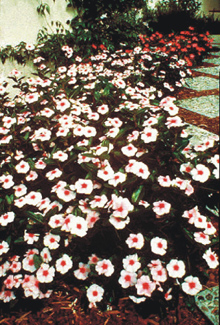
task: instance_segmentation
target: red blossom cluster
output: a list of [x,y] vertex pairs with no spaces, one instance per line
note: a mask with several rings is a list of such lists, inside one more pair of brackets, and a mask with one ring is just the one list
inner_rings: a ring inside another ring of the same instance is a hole
[[213,40],[209,38],[209,34],[208,30],[205,34],[200,34],[194,31],[194,27],[189,27],[189,31],[181,31],[179,34],[171,33],[166,36],[161,33],[157,32],[153,33],[151,36],[143,35],[139,35],[140,40],[144,47],[145,51],[154,51],[156,52],[161,51],[166,53],[169,55],[177,54],[179,57],[184,59],[189,67],[193,66],[197,61],[201,59],[204,55],[208,51],[212,48],[211,44]]

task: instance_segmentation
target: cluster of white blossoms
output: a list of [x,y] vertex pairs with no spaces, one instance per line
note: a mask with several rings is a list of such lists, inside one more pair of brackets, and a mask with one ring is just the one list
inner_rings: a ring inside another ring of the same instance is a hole
[[[186,294],[194,295],[203,289],[199,279],[190,273],[185,261],[172,254],[172,240],[159,229],[165,220],[184,224],[189,230],[193,242],[203,247],[202,261],[212,268],[218,267],[218,259],[215,252],[209,247],[216,235],[216,229],[209,218],[201,214],[197,206],[192,207],[192,197],[200,184],[218,177],[219,155],[215,152],[207,160],[203,155],[204,150],[214,150],[218,137],[208,137],[201,146],[181,145],[187,136],[184,130],[185,123],[178,115],[178,108],[175,104],[175,98],[170,96],[162,98],[164,89],[173,87],[165,82],[162,88],[149,87],[146,80],[148,71],[156,72],[156,66],[152,60],[153,54],[138,47],[130,51],[119,50],[112,54],[106,50],[84,62],[79,56],[70,66],[61,66],[52,74],[42,64],[43,57],[36,58],[34,63],[38,65],[41,77],[27,79],[28,90],[20,92],[14,100],[8,100],[5,86],[0,87],[0,97],[2,108],[0,114],[0,190],[3,195],[3,207],[0,211],[0,231],[3,236],[0,242],[0,273],[1,283],[0,300],[7,302],[16,298],[16,290],[22,287],[25,297],[42,299],[51,296],[53,283],[65,274],[85,283],[87,297],[92,307],[103,299],[106,290],[100,284],[114,277],[134,302],[139,303],[152,296],[158,290],[167,300],[171,299],[172,286],[178,283]],[[119,254],[95,253],[103,247],[90,246],[93,236],[111,228],[117,236]],[[63,46],[66,58],[72,58],[73,50],[68,46]],[[40,283],[48,284],[48,289],[44,294],[40,289]],[[183,65],[178,65],[181,80],[185,69]],[[184,197],[184,207],[178,206],[179,198]],[[20,74],[15,69],[11,75],[16,79]],[[187,200],[191,200],[189,208],[185,208]],[[178,62],[178,57],[173,56],[171,61]],[[168,57],[161,54],[161,59]],[[168,169],[173,164],[175,169]],[[159,102],[151,102],[157,98]]]

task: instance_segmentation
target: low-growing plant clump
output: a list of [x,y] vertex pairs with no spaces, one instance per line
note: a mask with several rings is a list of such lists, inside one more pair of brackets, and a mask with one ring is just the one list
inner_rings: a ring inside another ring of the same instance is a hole
[[87,298],[90,307],[114,303],[121,297],[128,297],[136,303],[152,300],[168,304],[179,289],[191,297],[198,293],[206,282],[206,269],[218,267],[218,259],[213,247],[217,242],[217,229],[213,226],[207,206],[212,199],[216,205],[215,194],[219,169],[219,157],[217,148],[218,136],[211,136],[199,145],[192,145],[186,131],[186,124],[178,115],[178,108],[171,94],[175,88],[184,83],[184,78],[190,74],[187,63],[174,52],[150,51],[145,45],[127,49],[122,48],[112,53],[105,48],[97,48],[97,53],[87,58],[75,54],[69,44],[61,48],[67,64],[57,66],[55,71],[51,70],[42,56],[34,57],[38,72],[31,78],[23,78],[17,70],[13,70],[9,76],[19,91],[14,99],[9,98],[6,81],[2,81],[0,89],[1,110],[0,115],[0,144],[1,148],[0,201],[0,267],[1,287],[0,298],[4,303],[25,298],[41,299],[49,297],[61,279],[79,287]]

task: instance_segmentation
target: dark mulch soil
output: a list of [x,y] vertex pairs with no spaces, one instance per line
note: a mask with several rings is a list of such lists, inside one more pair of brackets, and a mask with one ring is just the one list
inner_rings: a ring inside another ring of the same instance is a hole
[[[85,325],[140,325],[171,325],[175,324],[184,325],[206,325],[210,324],[208,320],[198,308],[191,310],[189,308],[186,304],[184,297],[180,295],[177,309],[167,311],[167,316],[163,319],[159,316],[156,309],[154,311],[154,306],[150,306],[150,310],[145,309],[140,305],[134,306],[128,298],[121,299],[117,307],[116,306],[112,307],[112,310],[102,312],[96,309],[83,310],[80,302],[82,294],[77,288],[69,286],[65,284],[60,284],[60,288],[47,300],[38,302],[32,301],[29,305],[26,303],[17,310],[12,312],[0,310],[0,324],[7,325],[19,324],[20,325],[39,325],[54,324],[70,325],[68,324]],[[218,285],[218,274],[217,270],[212,270],[207,286],[210,287]]]

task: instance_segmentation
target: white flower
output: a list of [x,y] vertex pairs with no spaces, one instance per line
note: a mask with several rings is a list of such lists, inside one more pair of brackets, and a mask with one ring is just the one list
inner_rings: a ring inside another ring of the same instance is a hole
[[39,159],[35,164],[35,168],[39,169],[43,169],[46,168],[47,165],[46,164],[42,159]]
[[195,232],[194,235],[194,239],[195,241],[204,245],[210,244],[211,242],[208,235],[207,235],[203,232]]
[[182,290],[186,293],[190,295],[195,295],[202,290],[202,286],[198,278],[198,277],[189,276],[185,278],[184,281],[181,286],[182,286]]
[[14,184],[13,177],[12,175],[3,175],[1,176],[0,177],[0,182],[2,182],[2,187],[6,189],[7,189],[11,188]]
[[38,99],[39,98],[39,94],[35,92],[36,93],[31,93],[26,95],[25,97],[25,101],[30,104],[36,102]]
[[39,240],[39,236],[41,235],[34,233],[28,233],[26,229],[25,228],[24,235],[24,239],[27,243],[28,244],[32,244],[37,241]]
[[93,182],[91,180],[87,179],[80,179],[82,178],[78,179],[75,183],[75,189],[77,193],[84,194],[91,194],[91,193],[93,190]]
[[88,138],[90,137],[94,137],[95,136],[97,132],[95,128],[90,126],[86,126],[85,128],[84,126],[84,136]]
[[96,222],[100,219],[99,217],[100,213],[95,211],[90,211],[92,212],[88,212],[86,217],[86,221],[88,226],[88,228],[92,228]]
[[216,154],[208,160],[210,162],[215,165],[216,168],[219,168],[219,154]]
[[207,224],[207,218],[205,216],[199,215],[195,217],[194,222],[195,227],[200,228],[206,228]]
[[157,215],[161,216],[165,214],[168,214],[170,212],[171,204],[163,200],[162,201],[158,201],[153,203],[153,210],[156,214]]
[[92,284],[87,290],[87,294],[86,294],[89,301],[90,302],[94,303],[99,302],[103,299],[104,289],[101,287],[95,284]]
[[80,237],[84,237],[87,233],[88,229],[88,225],[86,220],[82,217],[78,216],[73,216],[75,217],[71,219],[70,230],[71,234],[76,235]]
[[168,271],[169,276],[173,278],[182,278],[184,276],[185,272],[185,265],[183,261],[175,259],[172,259],[167,265],[166,267]]
[[192,177],[195,181],[199,181],[203,183],[207,181],[210,175],[210,170],[205,166],[201,164],[199,164],[194,168],[192,169],[191,173]]
[[117,229],[124,229],[127,224],[129,224],[130,220],[129,216],[128,218],[127,216],[126,219],[122,219],[121,217],[113,216],[115,215],[110,215],[109,222]]
[[67,254],[63,254],[63,256],[56,261],[56,270],[62,274],[65,274],[66,273],[72,268],[73,264],[72,260],[71,259]]
[[40,202],[42,199],[42,194],[40,192],[36,192],[32,191],[26,195],[25,198],[26,203],[30,205],[37,206]]
[[130,234],[126,241],[127,244],[129,248],[133,248],[133,247],[137,249],[141,249],[144,245],[144,238],[142,234],[140,233],[136,234]]
[[97,107],[97,112],[103,115],[105,115],[109,110],[109,109],[108,105],[104,104],[102,105]]
[[42,283],[48,283],[52,282],[55,274],[55,269],[52,265],[51,267],[47,264],[46,263],[42,263],[40,267],[36,273],[36,276],[39,282]]
[[156,254],[160,255],[164,255],[166,254],[167,244],[167,240],[165,239],[163,239],[159,237],[155,237],[151,239],[150,243],[151,247],[151,251]]
[[206,225],[206,229],[204,231],[205,234],[209,235],[213,235],[217,230],[216,229],[211,222],[207,222]]
[[143,302],[148,298],[144,297],[138,297],[140,298],[133,296],[130,295],[129,297],[133,302],[138,304]]
[[58,151],[53,154],[53,158],[56,159],[57,159],[62,162],[68,159],[68,154],[64,153],[64,152],[60,150]]
[[32,273],[35,272],[36,269],[33,257],[34,254],[33,254],[26,256],[22,261],[22,266],[25,271],[28,271]]
[[9,245],[6,241],[2,241],[1,243],[0,241],[0,255],[1,255],[8,252],[10,248],[9,249]]
[[142,295],[146,296],[151,297],[152,292],[154,291],[156,287],[156,283],[151,281],[149,277],[150,276],[146,276],[142,275],[137,281],[137,284],[135,286],[137,289],[137,293],[138,295]]
[[211,269],[214,269],[219,265],[218,258],[215,252],[212,252],[211,248],[207,249],[209,250],[206,250],[202,257],[205,259],[208,265]]
[[124,155],[128,157],[134,156],[136,153],[138,149],[134,146],[131,144],[128,145],[123,147],[122,146],[121,150]]
[[165,268],[161,266],[157,267],[150,268],[152,269],[149,271],[151,271],[152,279],[157,282],[165,282],[167,279],[167,273]]
[[48,224],[51,228],[61,227],[63,225],[64,221],[63,215],[61,214],[57,214],[53,216],[52,216],[49,221]]
[[58,197],[59,198],[64,201],[67,202],[68,202],[75,199],[76,195],[76,193],[67,189],[60,187],[62,188],[59,188],[56,192],[56,193]]
[[135,285],[135,284],[137,281],[137,274],[133,272],[129,272],[126,270],[122,270],[120,273],[120,277],[118,281],[119,283],[122,287],[123,288],[127,288],[131,286]]
[[169,176],[168,175],[166,176],[160,176],[158,177],[158,181],[160,185],[160,186],[165,187],[170,187],[172,184],[172,182]]
[[34,171],[30,171],[28,175],[26,177],[27,182],[28,181],[32,181],[38,178],[38,174]]
[[30,167],[28,163],[23,160],[19,162],[20,163],[16,165],[15,168],[18,173],[22,173],[25,174],[29,171]]
[[41,127],[40,129],[36,130],[35,130],[34,134],[32,138],[34,139],[32,140],[37,140],[46,141],[50,140],[51,136],[51,131],[45,128]]
[[109,184],[114,186],[115,187],[119,184],[124,182],[125,181],[127,176],[126,174],[121,172],[118,172],[114,174],[113,178],[108,180],[108,182]]
[[58,235],[56,235],[48,233],[48,234],[45,235],[43,241],[44,245],[50,249],[55,249],[59,247],[60,236]]
[[62,175],[62,171],[57,168],[54,168],[56,169],[50,171],[46,173],[46,177],[50,180],[52,180],[61,176]]
[[149,127],[145,127],[141,135],[141,139],[145,142],[143,143],[148,143],[156,141],[157,139],[158,132],[157,129]]
[[70,103],[67,99],[63,98],[62,100],[58,101],[56,101],[56,107],[59,111],[63,112],[68,108],[69,108],[71,104]]
[[98,170],[97,175],[97,176],[105,181],[109,181],[108,180],[113,178],[114,176],[114,170],[110,167],[112,166],[105,166],[107,167]]
[[98,196],[99,195],[94,196],[94,197],[92,201],[90,201],[90,205],[92,209],[97,208],[95,207],[103,208],[107,202],[108,200],[107,196],[103,194],[104,195]]
[[127,198],[124,198],[120,196],[119,197],[113,194],[112,197],[112,204],[111,206],[114,211],[113,214],[113,216],[122,218],[126,218],[129,212],[133,210],[134,208],[134,207]]
[[135,272],[141,267],[141,263],[138,260],[138,255],[136,254],[132,254],[134,255],[129,255],[127,256],[122,260],[124,269],[129,272]]
[[4,214],[0,216],[0,225],[3,226],[7,226],[7,224],[13,222],[15,218],[15,213],[11,211],[9,212]]
[[99,261],[98,261],[95,267],[95,269],[98,273],[99,275],[102,274],[103,274],[108,277],[112,275],[114,271],[114,267],[110,260],[104,259]]
[[80,280],[84,280],[88,278],[88,275],[90,271],[90,266],[89,264],[85,264],[81,262],[79,264],[79,268],[76,270],[74,272],[75,277]]
[[41,252],[40,254],[42,258],[44,263],[49,263],[52,259],[49,249],[46,247],[44,247]]
[[168,128],[175,127],[179,127],[184,125],[184,124],[179,116],[174,116],[176,117],[169,117],[167,118],[167,122],[164,124],[166,124]]

